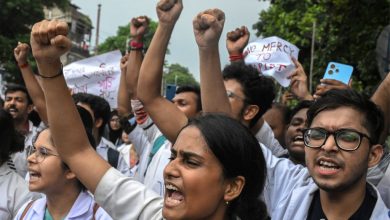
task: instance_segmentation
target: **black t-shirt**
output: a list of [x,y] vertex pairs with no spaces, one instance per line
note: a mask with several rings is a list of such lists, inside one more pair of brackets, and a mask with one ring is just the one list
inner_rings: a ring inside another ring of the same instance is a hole
[[[366,190],[365,197],[361,205],[357,211],[350,217],[349,216],[349,220],[361,220],[370,219],[377,200],[376,193],[371,187],[366,186]],[[326,220],[328,219],[324,213],[321,204],[319,190],[317,190],[314,195],[309,211],[307,220]]]

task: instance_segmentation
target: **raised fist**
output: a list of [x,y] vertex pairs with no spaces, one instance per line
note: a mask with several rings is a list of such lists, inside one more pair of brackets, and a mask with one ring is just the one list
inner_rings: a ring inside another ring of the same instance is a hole
[[195,37],[197,43],[200,48],[218,45],[218,42],[222,32],[225,20],[225,16],[224,12],[218,9],[210,9],[205,11],[198,14],[193,20],[193,26]]
[[132,18],[130,26],[130,34],[132,38],[132,40],[137,40],[135,41],[141,42],[144,35],[147,32],[150,20],[149,19],[147,16],[141,16],[133,18]]
[[128,62],[129,55],[128,53],[126,54],[121,58],[120,63],[120,68],[122,73],[126,73],[127,66]]
[[66,37],[68,33],[68,26],[66,22],[54,20],[49,21],[44,19],[43,21],[36,23],[32,28],[30,41],[33,55],[39,65],[41,63],[58,63],[60,56],[66,53],[71,47],[71,41]]
[[18,65],[22,65],[27,63],[27,59],[29,52],[30,48],[28,44],[24,43],[18,42],[18,44],[16,48],[14,50],[14,56],[18,64]]
[[183,8],[182,0],[160,0],[157,5],[157,14],[159,19],[159,23],[162,25],[167,24],[174,25],[178,19],[180,15]]
[[250,35],[248,30],[247,27],[243,26],[241,28],[237,28],[233,31],[227,33],[226,46],[229,53],[229,55],[237,55],[242,54],[243,51],[245,47],[248,43]]

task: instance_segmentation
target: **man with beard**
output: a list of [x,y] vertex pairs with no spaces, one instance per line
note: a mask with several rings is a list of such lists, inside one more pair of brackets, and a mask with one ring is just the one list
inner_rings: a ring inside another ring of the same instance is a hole
[[[33,110],[33,104],[31,99],[25,87],[21,85],[13,84],[8,84],[5,91],[4,110],[10,113],[13,118],[14,123],[16,130],[25,136],[25,148],[30,145],[32,145],[32,138],[37,133],[38,127],[35,127],[31,121],[29,121],[28,117],[29,113]],[[25,177],[27,170],[27,163],[24,151],[18,152],[12,155],[12,159],[15,165],[16,171],[23,177]]]
[[305,146],[306,169],[302,169],[302,166],[295,166],[290,160],[274,157],[268,149],[262,146],[267,163],[267,176],[268,180],[264,195],[272,219],[388,219],[388,211],[377,189],[367,181],[366,176],[368,168],[378,164],[383,154],[383,149],[379,142],[379,137],[383,128],[383,114],[373,102],[354,91],[349,90],[331,90],[326,93],[310,107],[307,113],[307,119],[308,129],[303,129],[303,138]]

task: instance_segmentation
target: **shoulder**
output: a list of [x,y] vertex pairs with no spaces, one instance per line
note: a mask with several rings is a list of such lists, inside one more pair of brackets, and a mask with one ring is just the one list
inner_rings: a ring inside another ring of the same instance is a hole
[[110,141],[103,137],[101,139],[101,143],[100,141],[99,146],[103,146],[114,149],[115,151],[116,149],[116,148],[114,144]]
[[46,205],[46,200],[43,196],[43,198],[35,199],[30,200],[23,204],[20,209],[19,209],[17,214],[14,219],[16,220],[21,219],[21,218],[24,214],[24,219],[32,219],[39,218],[39,216],[44,216],[44,213]]

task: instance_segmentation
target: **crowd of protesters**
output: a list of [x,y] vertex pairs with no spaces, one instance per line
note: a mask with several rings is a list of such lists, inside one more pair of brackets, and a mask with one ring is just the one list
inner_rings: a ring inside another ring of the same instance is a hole
[[[143,16],[132,18],[130,26],[130,49],[119,62],[121,72],[116,109],[112,109],[105,99],[89,93],[70,94],[64,77],[60,57],[68,51],[72,44],[67,36],[69,29],[67,23],[55,20],[38,22],[31,29],[30,44],[20,42],[13,52],[26,86],[10,84],[6,86],[4,102],[0,111],[0,193],[0,219],[183,219],[250,219],[390,219],[390,153],[385,141],[388,134],[390,122],[390,74],[385,77],[371,97],[367,97],[353,90],[350,86],[336,80],[322,80],[313,95],[308,90],[306,73],[298,60],[292,58],[295,68],[288,77],[291,81],[288,93],[284,94],[281,102],[276,102],[275,81],[244,62],[243,51],[249,40],[249,33],[245,25],[226,34],[226,44],[231,63],[221,69],[218,45],[225,21],[225,14],[220,9],[211,9],[198,13],[192,22],[196,43],[199,49],[200,86],[192,85],[180,86],[171,102],[161,95],[161,86],[165,56],[171,35],[183,9],[183,0],[160,0],[156,7],[159,24],[145,54],[143,39],[148,30],[149,18]],[[35,74],[27,60],[31,49],[38,68]],[[286,102],[293,97],[299,101],[292,109]],[[33,120],[28,116],[35,112],[40,120]]]

